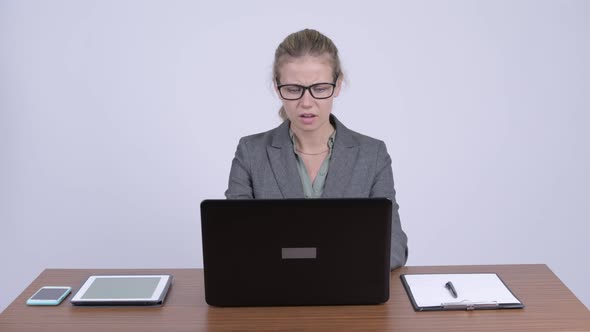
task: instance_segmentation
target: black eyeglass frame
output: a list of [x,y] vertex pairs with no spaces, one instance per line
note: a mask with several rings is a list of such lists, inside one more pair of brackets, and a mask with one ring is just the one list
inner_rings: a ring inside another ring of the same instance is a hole
[[[327,99],[333,96],[335,90],[336,84],[336,82],[317,83],[307,86],[300,85],[296,84],[279,84],[278,79],[277,82],[277,90],[278,90],[281,97],[285,100],[291,100],[289,101],[297,100],[301,99],[304,95],[306,90],[308,90],[311,96],[315,99],[321,100],[323,99]],[[282,93],[281,88],[288,86],[301,88],[303,89],[301,95],[297,98],[285,98]],[[313,93],[312,88],[319,85],[330,85],[332,86],[332,90],[329,96],[317,98]]]

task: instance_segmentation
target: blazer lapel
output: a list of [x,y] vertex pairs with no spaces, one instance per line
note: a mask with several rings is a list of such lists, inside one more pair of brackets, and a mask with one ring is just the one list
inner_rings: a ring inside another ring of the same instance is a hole
[[329,198],[336,198],[343,197],[346,189],[351,179],[358,153],[359,147],[357,142],[352,135],[351,131],[339,122],[336,117],[332,116],[336,126],[336,135],[328,172],[322,197]]
[[289,121],[285,121],[282,125],[278,127],[274,135],[271,145],[267,147],[267,153],[269,158],[270,164],[277,182],[283,198],[304,198],[303,189],[299,174],[296,167],[296,161],[291,140],[288,133],[289,127]]

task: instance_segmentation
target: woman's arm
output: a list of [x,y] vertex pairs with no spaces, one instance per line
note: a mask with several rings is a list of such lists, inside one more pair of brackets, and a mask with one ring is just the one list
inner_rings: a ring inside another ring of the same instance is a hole
[[408,256],[407,237],[402,229],[399,214],[399,207],[395,199],[395,195],[394,182],[392,173],[391,160],[386,148],[385,143],[380,142],[376,162],[376,174],[371,188],[370,197],[385,197],[391,199],[392,203],[392,222],[391,245],[391,249],[390,266],[392,270],[405,264]]
[[238,145],[232,164],[230,172],[228,187],[225,193],[226,199],[252,199],[253,197],[252,179],[251,175],[248,149],[247,144],[242,138]]

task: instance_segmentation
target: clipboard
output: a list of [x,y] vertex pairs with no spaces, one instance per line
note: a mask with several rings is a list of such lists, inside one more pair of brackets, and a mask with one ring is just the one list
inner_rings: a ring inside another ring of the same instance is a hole
[[[496,273],[462,273],[460,274],[404,274],[400,276],[402,282],[415,311],[469,310],[512,309],[523,309],[524,305],[514,294]],[[456,298],[445,286],[450,280],[456,290]]]

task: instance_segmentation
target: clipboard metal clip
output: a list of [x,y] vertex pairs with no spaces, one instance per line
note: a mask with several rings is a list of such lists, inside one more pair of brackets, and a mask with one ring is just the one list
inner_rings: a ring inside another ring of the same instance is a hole
[[465,310],[488,309],[496,309],[500,306],[498,302],[473,302],[464,300],[466,301],[441,303],[442,308],[445,310]]

